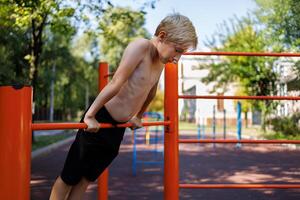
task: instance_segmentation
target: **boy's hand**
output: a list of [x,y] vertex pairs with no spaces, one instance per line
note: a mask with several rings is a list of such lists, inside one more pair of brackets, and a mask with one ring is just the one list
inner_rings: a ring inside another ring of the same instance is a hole
[[129,123],[130,123],[134,124],[130,127],[129,128],[133,130],[140,128],[142,128],[142,126],[141,119],[137,117],[133,117],[130,121],[129,119]]
[[84,131],[91,132],[98,132],[99,128],[100,130],[99,122],[94,118],[96,117],[91,117],[85,116],[84,119],[84,123],[87,124],[88,127],[85,129],[84,130]]

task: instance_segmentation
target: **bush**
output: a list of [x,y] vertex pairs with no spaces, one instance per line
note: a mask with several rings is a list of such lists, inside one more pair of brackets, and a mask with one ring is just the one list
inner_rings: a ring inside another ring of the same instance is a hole
[[269,119],[269,124],[272,125],[272,129],[277,133],[280,133],[286,136],[293,136],[300,135],[300,126],[299,128],[300,113],[296,113],[291,116],[283,117],[277,117],[270,120]]

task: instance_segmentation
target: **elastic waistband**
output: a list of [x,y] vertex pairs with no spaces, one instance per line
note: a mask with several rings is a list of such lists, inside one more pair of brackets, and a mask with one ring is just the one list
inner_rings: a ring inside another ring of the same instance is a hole
[[112,123],[113,124],[122,124],[127,122],[120,122],[115,120],[108,111],[106,107],[105,108],[105,104],[102,108],[104,110],[102,111],[106,113],[104,114],[111,119],[109,119]]

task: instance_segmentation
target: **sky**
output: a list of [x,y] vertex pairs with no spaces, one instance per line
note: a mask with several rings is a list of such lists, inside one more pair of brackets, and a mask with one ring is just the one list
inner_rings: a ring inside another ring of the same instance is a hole
[[[246,16],[248,12],[255,9],[256,5],[254,0],[158,0],[155,4],[155,9],[151,9],[149,6],[145,11],[147,12],[146,17],[146,21],[145,28],[152,34],[154,34],[156,27],[163,18],[169,14],[174,12],[178,12],[190,18],[194,25],[196,29],[199,40],[198,50],[205,49],[204,45],[204,41],[211,37],[217,29],[217,25],[220,25],[224,20],[228,20],[236,15],[237,17]],[[146,2],[145,0],[141,1],[137,0],[111,0],[114,6],[129,6],[135,9],[140,8],[142,4],[138,2]]]

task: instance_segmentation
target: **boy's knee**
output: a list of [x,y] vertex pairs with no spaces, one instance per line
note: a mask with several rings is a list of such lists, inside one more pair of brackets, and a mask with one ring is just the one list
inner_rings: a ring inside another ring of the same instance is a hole
[[60,176],[56,179],[56,180],[53,186],[50,196],[50,200],[56,200],[65,199],[68,194],[72,188],[72,186],[68,185],[62,180]]
[[56,184],[59,184],[57,185],[62,186],[67,188],[71,187],[70,188],[74,185],[71,185],[67,183],[59,176],[56,180]]
[[75,176],[60,176],[60,181],[61,181],[66,185],[70,186],[74,186],[78,184],[81,180],[81,177],[77,176],[79,177]]

